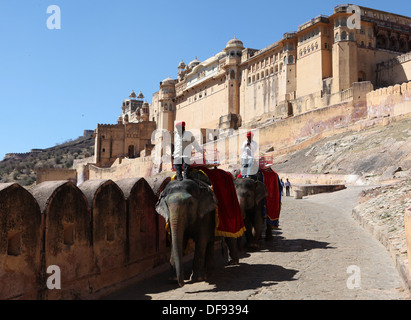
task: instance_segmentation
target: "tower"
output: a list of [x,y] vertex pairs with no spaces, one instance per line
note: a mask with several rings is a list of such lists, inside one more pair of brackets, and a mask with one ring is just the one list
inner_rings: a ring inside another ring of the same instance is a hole
[[357,54],[357,44],[355,40],[355,29],[347,27],[347,19],[350,15],[346,12],[336,13],[334,20],[334,42],[332,52],[333,87],[333,92],[337,92],[345,90],[351,87],[353,82],[357,82],[358,69]]
[[226,54],[226,63],[224,67],[226,71],[227,86],[228,90],[227,95],[228,99],[228,113],[235,114],[239,114],[239,85],[240,81],[239,68],[238,66],[241,62],[242,51],[244,48],[242,41],[238,40],[235,36],[232,40],[228,41],[226,46],[223,50]]

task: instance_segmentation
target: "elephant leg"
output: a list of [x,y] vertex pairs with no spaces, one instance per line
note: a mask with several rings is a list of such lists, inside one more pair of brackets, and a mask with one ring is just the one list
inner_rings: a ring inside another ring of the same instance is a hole
[[253,218],[252,215],[254,214],[250,213],[248,213],[247,212],[246,217],[244,220],[245,229],[246,227],[245,235],[247,246],[251,244],[253,241],[253,225],[251,219]]
[[198,281],[204,281],[206,277],[205,276],[205,260],[207,248],[207,241],[204,239],[199,239],[195,244],[195,248],[193,264],[192,272],[191,281],[197,282]]
[[213,273],[215,268],[214,257],[214,252],[215,250],[214,245],[214,241],[210,241],[207,246],[206,250],[205,261],[205,267],[206,275],[207,277]]
[[268,222],[267,220],[266,225],[265,240],[272,240],[273,238],[272,231],[272,227]]
[[237,238],[230,237],[226,237],[225,240],[226,243],[228,248],[229,260],[228,265],[238,265],[239,263],[239,257],[237,243]]

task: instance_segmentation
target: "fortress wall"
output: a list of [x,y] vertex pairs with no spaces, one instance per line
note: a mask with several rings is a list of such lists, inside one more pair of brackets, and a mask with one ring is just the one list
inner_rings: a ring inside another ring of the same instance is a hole
[[40,255],[42,248],[42,220],[39,205],[30,193],[24,188],[16,183],[0,183],[0,299],[37,299],[41,284],[41,262]]
[[77,179],[77,171],[74,169],[52,168],[41,168],[36,170],[36,174],[37,178],[36,180],[36,184],[39,184],[46,181],[68,180],[74,182],[72,183],[76,183]]
[[411,53],[409,52],[393,58],[382,62],[377,63],[378,85],[386,87],[386,86],[398,84],[408,81],[411,77]]
[[354,102],[353,100],[348,102],[342,103],[307,112],[267,126],[259,128],[259,138],[260,150],[264,150],[273,145],[275,151],[279,149],[286,148],[302,142],[311,137],[325,132],[334,130],[352,124],[366,116],[366,105],[365,101]]
[[375,90],[367,94],[367,111],[369,119],[374,118],[386,117],[391,116],[398,116],[406,114],[411,112],[411,81],[403,83]]
[[[61,181],[45,182],[36,186],[29,192],[18,184],[0,184],[0,299],[83,299],[101,294],[129,279],[137,276],[165,262],[169,255],[166,239],[164,219],[156,214],[155,209],[158,194],[170,180],[169,176],[151,182],[155,188],[156,192],[144,178],[123,179],[117,182],[110,180],[89,180],[77,187],[71,181]],[[60,267],[61,290],[47,288],[47,282],[54,272],[47,272],[47,268],[52,265]]]
[[44,264],[45,268],[52,265],[58,265],[61,271],[61,290],[49,290],[44,286],[42,290],[45,299],[56,299],[81,297],[87,294],[89,290],[88,285],[88,277],[92,270],[93,260],[92,262],[93,251],[91,245],[91,229],[90,225],[91,221],[90,210],[86,199],[84,195],[73,183],[66,181],[54,181],[52,182],[44,182],[34,187],[31,192],[39,204],[44,222]]
[[118,180],[131,177],[141,177],[148,178],[152,173],[153,163],[151,159],[151,155],[146,157],[141,157],[133,159],[123,158],[125,159],[118,159],[114,162],[112,166],[108,168],[101,168],[91,165],[89,167],[89,179],[107,179]]
[[362,184],[361,178],[357,175],[351,175],[329,174],[316,174],[298,173],[294,173],[278,172],[279,177],[285,181],[287,177],[293,186],[293,184],[316,185],[334,185],[339,184],[343,185],[350,184],[350,185],[357,184]]

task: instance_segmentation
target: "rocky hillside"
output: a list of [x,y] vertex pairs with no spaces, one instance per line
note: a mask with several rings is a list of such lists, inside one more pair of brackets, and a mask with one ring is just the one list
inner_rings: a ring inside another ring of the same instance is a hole
[[71,168],[75,159],[80,159],[92,156],[94,153],[94,139],[90,135],[86,136],[82,136],[74,140],[70,140],[64,143],[45,149],[37,150],[23,154],[17,154],[6,157],[4,160],[0,161],[0,182],[17,182],[23,186],[29,186],[35,183],[36,179],[36,174],[35,170],[42,167],[53,168]]
[[384,180],[389,180],[395,175],[398,177],[409,175],[409,171],[411,167],[411,119],[407,119],[396,122],[393,122],[386,126],[378,126],[354,132],[348,132],[340,134],[321,140],[302,150],[290,154],[275,157],[274,162],[274,169],[279,172],[302,173],[322,173],[345,174],[354,174],[368,178],[373,177]]

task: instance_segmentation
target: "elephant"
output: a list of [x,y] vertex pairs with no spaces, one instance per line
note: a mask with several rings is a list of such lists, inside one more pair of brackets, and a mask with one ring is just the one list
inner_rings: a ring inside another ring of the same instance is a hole
[[[193,240],[195,244],[194,256],[192,270],[191,281],[204,281],[214,268],[214,243],[216,239],[215,234],[215,212],[217,204],[217,200],[209,184],[199,180],[184,179],[183,181],[174,180],[170,182],[162,192],[156,206],[157,213],[164,217],[169,224],[171,236],[171,253],[170,262],[172,270],[177,277],[177,281],[180,287],[184,286],[183,250],[189,239]],[[226,237],[226,241],[231,259],[230,264],[238,264],[238,252],[236,246],[236,241]]]
[[239,203],[243,217],[246,230],[245,234],[248,247],[253,248],[258,248],[258,240],[260,239],[264,221],[264,200],[267,195],[267,189],[263,182],[255,180],[251,178],[239,178],[234,180],[234,183]]

